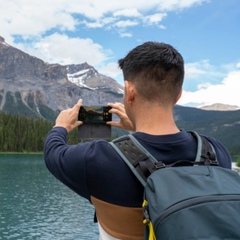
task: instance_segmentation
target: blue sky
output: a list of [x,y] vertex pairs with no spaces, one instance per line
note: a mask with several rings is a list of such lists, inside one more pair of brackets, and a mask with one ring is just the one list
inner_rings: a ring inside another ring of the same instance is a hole
[[117,66],[118,59],[122,58],[134,47],[146,41],[159,41],[168,43],[174,46],[184,56],[186,74],[183,89],[183,95],[178,104],[189,106],[198,106],[216,103],[222,103],[240,106],[240,17],[240,0],[234,0],[132,0],[110,1],[88,0],[26,0],[6,1],[0,0],[0,36],[4,37],[7,43],[43,60],[50,63],[69,64],[76,64],[86,62],[95,67],[100,73],[110,76],[123,85],[121,72]]

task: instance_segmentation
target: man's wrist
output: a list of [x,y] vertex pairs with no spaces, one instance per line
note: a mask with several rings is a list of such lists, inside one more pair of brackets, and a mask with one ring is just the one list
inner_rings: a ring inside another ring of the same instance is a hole
[[68,131],[67,127],[62,125],[54,125],[53,128],[57,128],[57,127],[66,129],[66,131]]

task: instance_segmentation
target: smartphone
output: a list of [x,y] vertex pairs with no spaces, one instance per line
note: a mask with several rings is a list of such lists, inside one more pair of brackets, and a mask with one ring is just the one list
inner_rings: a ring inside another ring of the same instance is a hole
[[112,114],[108,111],[112,108],[108,106],[81,106],[79,111],[78,120],[82,121],[85,124],[94,124],[92,123],[99,124],[104,124],[108,121],[112,121]]
[[78,136],[80,140],[86,140],[103,139],[110,140],[111,138],[111,126],[106,124],[107,121],[112,121],[112,114],[108,111],[112,108],[108,106],[81,106],[80,111],[79,109],[78,119],[84,123],[78,127]]

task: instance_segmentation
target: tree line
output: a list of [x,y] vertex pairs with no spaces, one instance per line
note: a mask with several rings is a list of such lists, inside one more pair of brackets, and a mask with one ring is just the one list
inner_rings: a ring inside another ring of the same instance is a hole
[[[31,118],[24,115],[15,115],[3,112],[0,111],[0,152],[43,152],[44,143],[48,132],[50,131],[54,124],[53,122],[46,120],[42,118]],[[235,143],[235,146],[228,147],[230,154],[238,156],[240,155],[239,149],[239,141],[233,139],[234,134],[228,130],[228,135],[225,134],[222,138],[219,136],[214,136],[218,139],[222,139],[223,144],[225,139],[229,140],[229,142]],[[75,144],[79,142],[78,136],[78,132],[77,128],[68,134],[68,144]],[[126,133],[118,129],[113,129],[113,133],[112,138],[113,139]],[[227,138],[230,137],[230,139]]]
[[[55,124],[42,118],[35,119],[22,115],[14,115],[2,112],[0,112],[0,152],[42,152],[43,150],[45,139],[47,134],[53,126]],[[75,128],[75,131],[71,132],[68,137],[68,141],[71,145],[71,143],[76,143],[78,139],[77,136],[77,131]]]

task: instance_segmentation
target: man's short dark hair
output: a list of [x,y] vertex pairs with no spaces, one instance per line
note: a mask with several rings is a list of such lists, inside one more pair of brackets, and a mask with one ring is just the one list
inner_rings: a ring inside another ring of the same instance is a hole
[[129,52],[126,57],[118,61],[119,65],[123,72],[124,80],[130,81],[134,83],[139,94],[147,100],[155,100],[159,101],[163,104],[171,103],[176,100],[176,98],[181,90],[183,82],[184,74],[184,61],[182,57],[178,51],[170,45],[168,44],[156,42],[147,42],[143,44],[138,46]]

